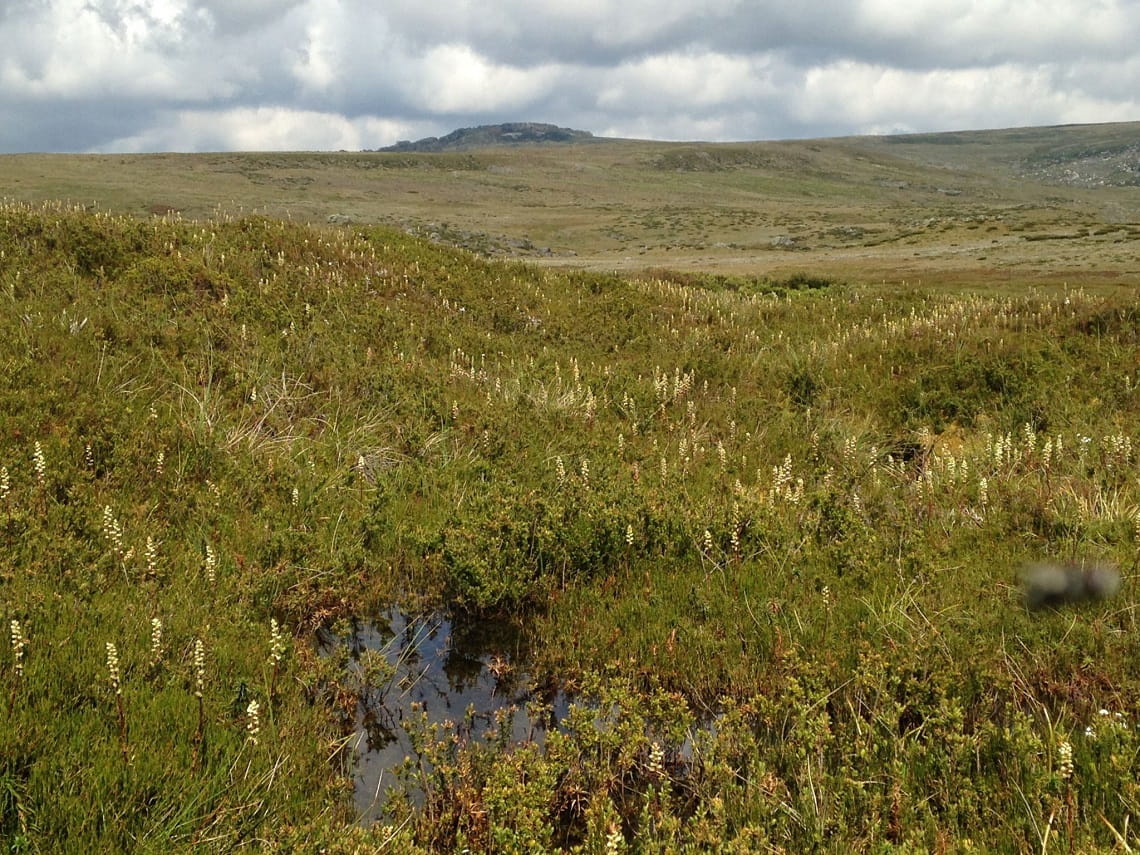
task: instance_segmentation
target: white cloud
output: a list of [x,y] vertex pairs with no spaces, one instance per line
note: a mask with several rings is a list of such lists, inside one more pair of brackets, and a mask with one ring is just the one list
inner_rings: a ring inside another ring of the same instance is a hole
[[[661,138],[741,139],[854,133],[874,129],[924,130],[1136,118],[1140,75],[1140,1],[1131,0],[813,0],[792,4],[776,0],[506,0],[493,4],[465,0],[377,3],[366,0],[0,0],[0,115],[0,151],[78,148],[321,147],[378,146],[415,135],[441,134],[463,124],[534,119],[605,132]],[[379,140],[360,130],[370,123],[394,133]]]
[[601,127],[598,132],[601,136],[635,139],[649,138],[668,141],[722,141],[735,139],[735,130],[743,121],[760,127],[761,119],[753,114],[726,116],[722,114],[711,116],[703,116],[686,113],[674,113],[666,116],[636,117],[621,123]]
[[312,3],[313,11],[305,28],[304,42],[297,52],[291,70],[303,89],[318,92],[327,89],[337,80],[340,66],[339,55],[342,46],[338,37],[340,5],[336,0]]
[[675,110],[679,107],[695,110],[736,103],[774,94],[769,78],[770,59],[766,57],[744,57],[705,52],[650,56],[621,66],[604,75],[596,103],[600,108],[626,112],[662,112]]
[[476,113],[485,111],[517,109],[533,102],[549,85],[555,76],[551,68],[522,69],[495,63],[480,55],[467,46],[459,44],[447,44],[430,49],[417,65],[414,86],[418,102],[430,110],[445,113]]
[[406,137],[418,129],[412,124],[375,118],[352,120],[336,114],[281,108],[238,108],[218,111],[187,110],[163,116],[158,124],[138,134],[113,140],[93,150],[107,152],[244,150],[248,151],[355,150],[378,147],[390,140]]
[[231,90],[217,75],[217,65],[206,63],[194,48],[209,23],[201,14],[169,0],[155,3],[69,0],[55,0],[40,17],[25,14],[4,26],[0,36],[8,47],[0,72],[0,86],[9,98],[46,99],[168,97],[192,100],[228,95]]
[[869,133],[974,127],[1000,127],[1072,122],[1114,121],[1140,117],[1135,99],[1118,102],[1098,98],[1059,85],[1057,69],[1042,65],[1032,67],[1010,64],[981,68],[918,71],[843,61],[807,71],[801,94],[795,100],[795,114],[806,125],[829,119],[851,127],[853,133]]

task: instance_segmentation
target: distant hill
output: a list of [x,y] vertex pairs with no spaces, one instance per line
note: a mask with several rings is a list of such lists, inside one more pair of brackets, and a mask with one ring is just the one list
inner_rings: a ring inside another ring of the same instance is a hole
[[511,146],[537,144],[590,142],[598,139],[590,132],[543,123],[519,122],[489,125],[458,129],[442,137],[428,137],[414,142],[404,141],[378,150],[386,152],[438,152],[457,151],[498,146]]
[[[403,143],[386,152],[225,152],[196,154],[8,155],[0,158],[0,185],[7,201],[92,200],[100,210],[146,217],[215,218],[240,199],[241,210],[325,225],[386,225],[483,255],[527,258],[544,265],[570,265],[599,270],[701,270],[753,275],[822,275],[850,281],[973,281],[983,286],[1058,277],[1063,281],[1140,281],[1140,122],[824,139],[717,143],[618,139],[545,124],[519,123],[460,129],[439,138]],[[0,292],[6,287],[4,259],[0,259]]]
[[1081,124],[852,138],[853,142],[873,145],[912,157],[916,155],[928,164],[947,163],[976,168],[983,162],[1010,167],[1012,175],[1049,185],[1091,189],[1140,186],[1140,122]]

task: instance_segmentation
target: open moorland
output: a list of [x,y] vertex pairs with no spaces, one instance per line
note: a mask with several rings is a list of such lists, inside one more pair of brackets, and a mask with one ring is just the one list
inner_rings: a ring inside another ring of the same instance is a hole
[[482,253],[612,272],[663,267],[761,274],[806,270],[845,277],[993,284],[1012,279],[1112,278],[1136,272],[1140,231],[1140,122],[996,131],[741,144],[662,143],[614,140],[421,154],[404,152],[83,156],[0,156],[1,195],[18,201],[61,200],[140,217],[171,212],[188,219],[256,213],[305,223],[383,224]]
[[[1140,215],[1137,124],[727,146],[610,141],[461,152],[0,157],[0,587],[6,643],[0,647],[7,710],[0,722],[0,837],[10,852],[1098,852],[1140,848],[1140,671],[1135,600],[1140,526],[1140,311],[1135,302]],[[1055,561],[1120,568],[1122,589],[1111,598],[1031,611],[1017,580],[1024,566]],[[492,687],[478,702],[457,701],[472,685]]]

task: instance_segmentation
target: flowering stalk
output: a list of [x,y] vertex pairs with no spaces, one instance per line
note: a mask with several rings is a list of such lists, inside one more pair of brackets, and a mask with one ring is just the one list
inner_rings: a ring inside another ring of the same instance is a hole
[[41,442],[37,440],[34,444],[33,459],[33,464],[37,479],[41,487],[46,487],[46,459]]
[[24,675],[24,667],[23,663],[26,640],[23,634],[21,625],[18,620],[13,619],[10,623],[10,635],[14,658],[14,664],[15,674],[18,680],[22,679]]
[[161,663],[162,657],[162,637],[163,627],[161,619],[156,617],[151,619],[151,667],[156,668]]
[[1073,852],[1073,830],[1077,815],[1076,804],[1076,788],[1073,783],[1074,769],[1072,754],[1072,744],[1067,740],[1063,740],[1057,748],[1057,769],[1064,786],[1065,802],[1064,820],[1069,844],[1069,849]]
[[[22,683],[24,675],[24,650],[27,643],[20,624],[18,620],[12,619],[10,623],[10,635],[13,652],[16,683]],[[13,711],[15,700],[15,691],[9,695],[9,714]]]
[[1062,780],[1068,781],[1072,778],[1074,771],[1074,767],[1072,755],[1072,744],[1066,740],[1061,742],[1057,750],[1057,766],[1059,774]]
[[120,562],[125,560],[125,556],[123,544],[123,532],[119,521],[115,518],[111,507],[107,504],[103,510],[103,535],[110,545],[116,557]]
[[146,542],[145,552],[146,566],[146,578],[152,580],[157,579],[158,573],[158,565],[160,541],[148,535]]
[[194,694],[197,700],[198,710],[198,718],[197,727],[194,738],[194,752],[192,765],[196,770],[204,745],[204,709],[203,694],[205,674],[205,658],[204,647],[202,639],[198,638],[194,640],[193,651],[193,662],[195,686]]
[[270,698],[275,697],[275,690],[286,648],[286,642],[276,619],[272,617],[270,628],[270,663],[273,667],[270,688]]
[[258,744],[258,738],[260,730],[260,705],[256,699],[252,699],[246,709],[247,723],[246,721],[247,737],[248,741],[254,745]]
[[116,645],[111,642],[106,642],[106,661],[110,685],[115,695],[118,720],[119,733],[121,749],[124,765],[129,762],[127,735],[127,726],[121,686],[121,674],[118,654]]

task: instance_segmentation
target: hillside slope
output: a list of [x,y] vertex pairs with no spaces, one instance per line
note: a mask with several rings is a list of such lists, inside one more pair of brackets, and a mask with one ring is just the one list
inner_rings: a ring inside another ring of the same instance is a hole
[[143,217],[170,212],[189,217],[259,213],[315,223],[384,224],[487,255],[529,258],[542,263],[613,271],[662,267],[786,276],[804,268],[862,281],[1016,283],[1090,276],[1112,281],[1140,273],[1140,200],[1133,185],[1140,125],[1133,123],[944,134],[739,144],[669,143],[609,140],[436,152],[63,156],[20,155],[0,158],[0,177],[10,198],[32,201],[62,198]]

